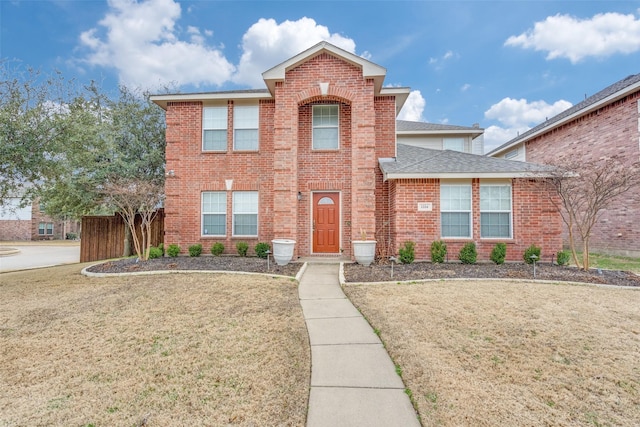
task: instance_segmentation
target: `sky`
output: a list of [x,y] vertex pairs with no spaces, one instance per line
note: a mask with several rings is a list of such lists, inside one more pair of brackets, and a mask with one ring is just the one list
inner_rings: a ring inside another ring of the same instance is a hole
[[412,91],[398,119],[465,126],[477,123],[485,130],[485,153],[497,146],[629,75],[640,73],[640,1],[477,1],[381,0],[209,1],[147,0],[0,0],[0,58],[17,68],[32,67],[47,73],[56,70],[81,82],[95,81],[114,94],[118,84],[159,92],[168,85],[183,93],[265,88],[261,73],[325,39],[388,70],[384,85],[409,87]]

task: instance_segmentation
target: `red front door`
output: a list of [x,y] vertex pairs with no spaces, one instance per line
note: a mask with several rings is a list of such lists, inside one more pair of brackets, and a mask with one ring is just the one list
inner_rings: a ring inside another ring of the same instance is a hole
[[313,253],[339,253],[340,249],[340,233],[339,220],[340,216],[339,193],[314,193],[313,198]]

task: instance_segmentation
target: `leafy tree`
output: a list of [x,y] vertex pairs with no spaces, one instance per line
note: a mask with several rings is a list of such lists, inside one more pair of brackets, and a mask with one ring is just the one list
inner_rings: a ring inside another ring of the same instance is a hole
[[[591,160],[582,160],[560,159],[555,164],[558,168],[557,172],[549,177],[544,177],[539,180],[555,189],[559,197],[551,199],[561,215],[563,221],[567,227],[571,254],[576,265],[585,270],[589,270],[589,247],[591,235],[603,211],[612,203],[618,200],[625,194],[640,185],[640,162],[631,163],[620,157],[615,156]],[[578,238],[582,243],[582,262],[577,258],[577,242]]]

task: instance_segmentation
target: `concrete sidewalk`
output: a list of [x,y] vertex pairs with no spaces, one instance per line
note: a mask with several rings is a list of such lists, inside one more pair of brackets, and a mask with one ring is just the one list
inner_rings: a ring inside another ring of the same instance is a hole
[[311,385],[307,427],[328,426],[420,426],[414,409],[404,391],[404,385],[400,377],[396,374],[394,365],[378,337],[364,318],[345,296],[339,284],[339,264],[322,263],[318,264],[309,263],[300,281],[299,296],[310,338],[312,362]]

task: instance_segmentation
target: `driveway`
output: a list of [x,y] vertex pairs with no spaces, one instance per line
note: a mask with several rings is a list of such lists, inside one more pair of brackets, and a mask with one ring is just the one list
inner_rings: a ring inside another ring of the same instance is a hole
[[[80,257],[80,244],[75,242],[71,243],[38,243],[22,244],[18,242],[4,243],[0,242],[0,246],[3,250],[0,253],[7,254],[0,257],[0,273],[4,272],[36,268],[39,268],[65,264],[79,263]],[[17,251],[6,251],[7,248],[17,249]]]

